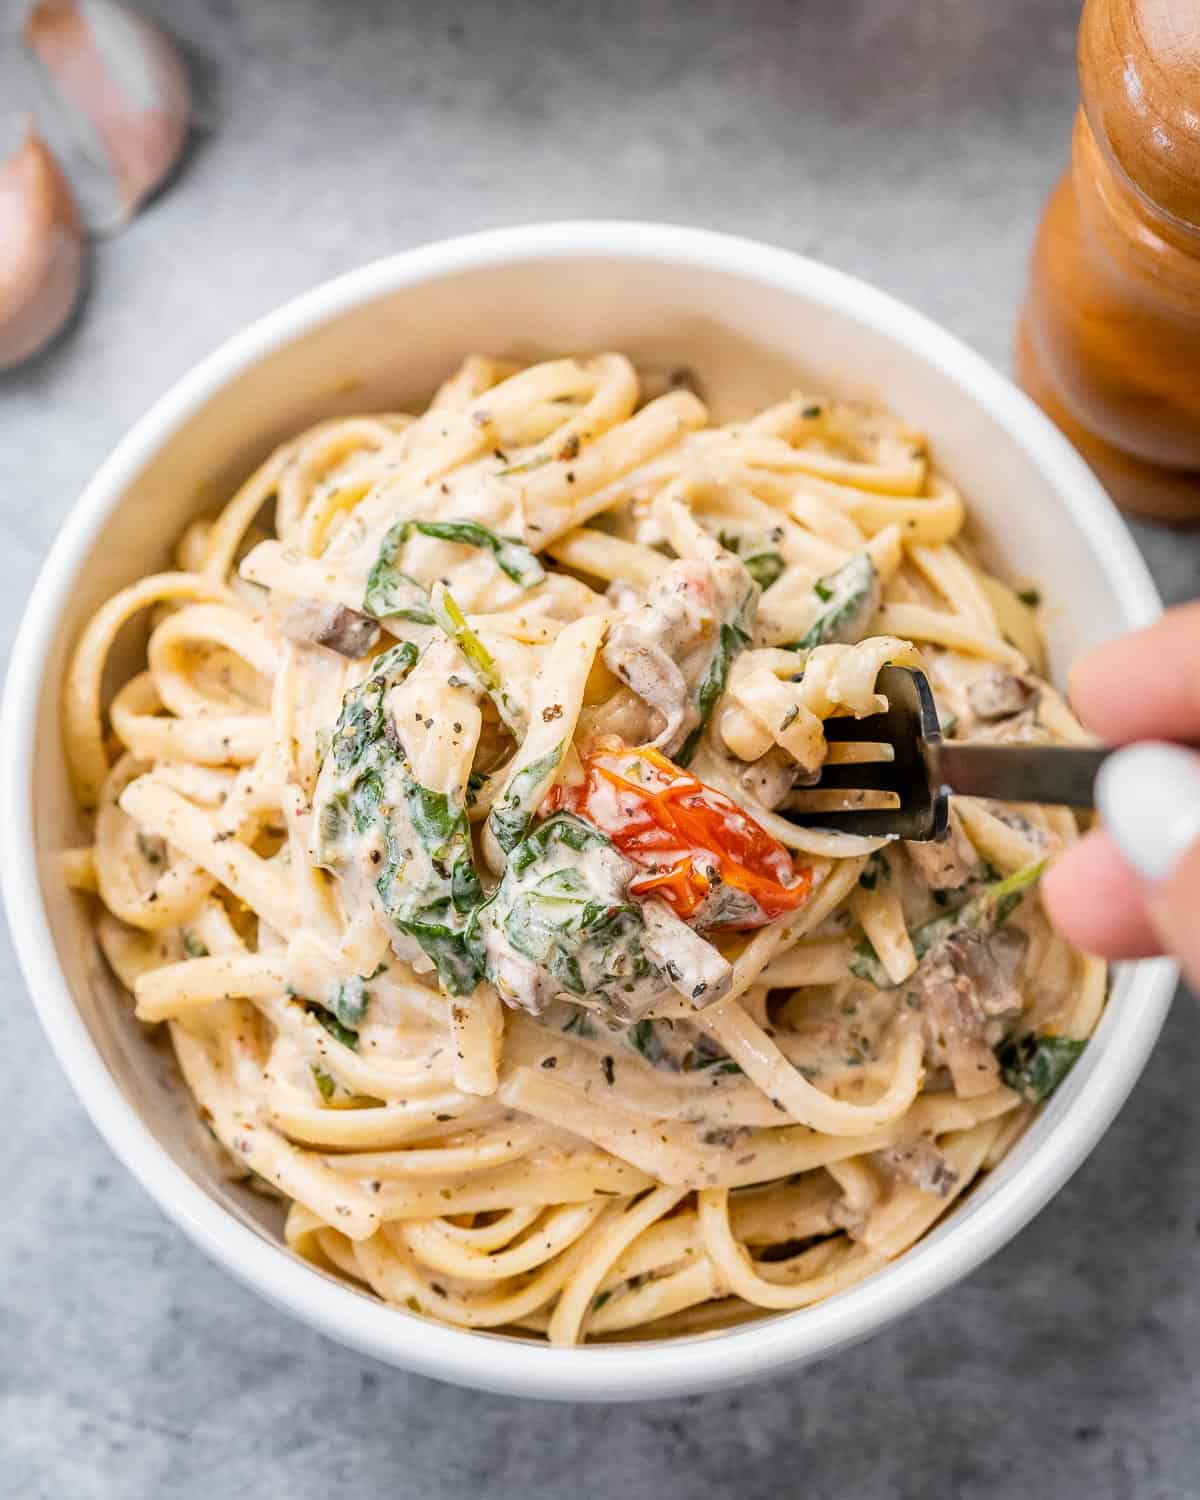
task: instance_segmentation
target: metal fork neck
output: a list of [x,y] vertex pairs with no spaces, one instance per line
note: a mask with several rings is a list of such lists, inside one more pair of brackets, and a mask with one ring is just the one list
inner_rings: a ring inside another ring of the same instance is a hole
[[1094,785],[1097,772],[1111,750],[1073,747],[943,742],[923,747],[933,785],[962,795],[986,797],[1002,801],[1055,804],[1079,808],[1094,807]]

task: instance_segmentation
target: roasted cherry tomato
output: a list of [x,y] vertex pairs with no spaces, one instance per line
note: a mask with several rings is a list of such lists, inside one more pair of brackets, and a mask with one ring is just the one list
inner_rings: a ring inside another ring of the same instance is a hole
[[795,866],[788,850],[728,798],[648,747],[598,751],[583,758],[584,781],[576,786],[556,786],[547,809],[568,808],[607,834],[619,851],[645,871],[630,883],[630,894],[660,896],[686,921],[699,916],[704,927],[730,930],[755,928],[805,903],[811,888],[811,869]]

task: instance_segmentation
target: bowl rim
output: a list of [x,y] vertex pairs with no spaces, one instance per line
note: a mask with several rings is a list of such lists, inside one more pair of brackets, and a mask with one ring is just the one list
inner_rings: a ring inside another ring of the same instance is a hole
[[650,261],[732,275],[782,293],[804,295],[909,347],[955,384],[1023,449],[1121,586],[1131,622],[1149,622],[1162,608],[1146,564],[1100,483],[1060,432],[1009,380],[954,336],[896,298],[854,277],[788,250],[732,235],[668,224],[603,220],[550,222],[491,230],[428,244],[368,263],[304,292],[225,341],[172,385],[128,431],[71,508],[41,569],[13,648],[4,692],[0,746],[0,871],[9,925],[21,969],[51,1047],[103,1139],[167,1215],[212,1258],[272,1303],[335,1339],[387,1362],[432,1377],[491,1391],[564,1400],[618,1400],[699,1392],[803,1364],[864,1339],[960,1279],[1014,1236],[1076,1170],[1110,1124],[1145,1065],[1176,988],[1176,966],[1164,959],[1139,964],[1120,1016],[1122,1047],[1107,1047],[1069,1108],[1057,1115],[1032,1159],[974,1209],[864,1283],[797,1316],[770,1318],[705,1338],[560,1349],[514,1338],[486,1338],[385,1306],[308,1265],[239,1220],[179,1167],[126,1099],[87,1030],[58,960],[42,898],[34,826],[36,712],[55,641],[61,600],[102,528],[145,463],[226,383],[269,354],[331,319],[400,288],[465,272],[527,262],[586,259]]

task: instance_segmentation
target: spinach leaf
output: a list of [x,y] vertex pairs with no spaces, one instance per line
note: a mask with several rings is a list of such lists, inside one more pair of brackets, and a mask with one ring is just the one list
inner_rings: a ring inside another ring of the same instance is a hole
[[368,576],[362,607],[364,612],[378,619],[388,617],[402,619],[416,624],[431,625],[435,623],[427,592],[417,580],[394,565],[394,556],[399,546],[389,548],[387,539]]
[[[785,562],[781,554],[769,547],[763,547],[759,550],[754,550],[757,539],[722,529],[717,534],[718,543],[726,550],[741,558],[743,565],[762,591],[766,590],[779,578],[785,569]],[[748,551],[743,555],[744,545]]]
[[[471,992],[478,980],[477,968],[465,943],[466,920],[482,899],[482,891],[474,865],[469,824],[464,807],[454,807],[447,796],[420,786],[409,774],[401,774],[407,821],[393,817],[384,824],[385,864],[375,884],[386,915],[398,931],[413,937],[434,964],[448,993],[459,995]],[[420,842],[425,860],[413,860],[406,841],[410,834]]]
[[365,1018],[370,995],[361,976],[353,976],[334,984],[325,1002],[298,995],[289,988],[288,992],[302,1003],[307,1014],[311,1015],[336,1040],[351,1050],[357,1050],[359,1043],[358,1028]]
[[384,793],[384,776],[399,747],[384,707],[387,692],[408,675],[418,658],[417,646],[407,641],[381,654],[374,662],[367,678],[345,695],[337,723],[319,774],[314,803],[318,862],[334,869],[341,860],[346,839],[351,830],[364,834],[374,825]]
[[502,882],[470,918],[468,943],[480,968],[506,997],[538,1014],[554,998],[567,998],[603,1006],[630,1018],[668,987],[668,980],[645,950],[642,909],[627,897],[628,866],[612,847],[607,837],[571,813],[556,813],[513,849]]
[[740,1065],[707,1036],[701,1036],[694,1047],[685,1054],[682,1063],[683,1072],[705,1071],[714,1076],[742,1074],[743,1070]]
[[591,1039],[596,1035],[594,1027],[584,1010],[577,1008],[572,1008],[561,1029],[563,1033],[569,1034],[573,1033],[585,1039]]
[[653,1065],[657,1065],[664,1059],[669,1058],[669,1053],[660,1036],[654,1021],[647,1019],[643,1019],[634,1024],[626,1034],[626,1041],[647,1061]]
[[516,775],[500,803],[493,807],[489,815],[489,825],[501,849],[507,854],[524,838],[529,828],[535,809],[532,805],[532,798],[543,781],[555,770],[562,758],[565,742],[561,743],[525,767]]
[[398,568],[397,561],[402,548],[414,532],[432,538],[490,551],[501,571],[524,589],[532,588],[546,580],[546,572],[536,555],[520,541],[502,536],[474,521],[403,520],[394,524],[385,535],[379,553],[370,573],[363,608],[374,616],[396,615],[425,624],[435,623],[425,591],[418,581]]
[[564,812],[547,819],[524,840],[512,854],[511,867],[520,874],[537,860],[545,856],[557,842],[578,853],[601,847],[612,847],[608,837],[581,818]]
[[925,922],[913,931],[912,940],[918,958],[922,957],[949,934],[960,929],[990,931],[1004,922],[1020,903],[1027,891],[1037,884],[1047,866],[1044,860],[1018,870],[1003,879],[992,882],[958,908]]
[[1007,1042],[996,1050],[1005,1083],[1033,1103],[1040,1103],[1050,1096],[1065,1078],[1086,1047],[1087,1042],[1058,1035],[1030,1035]]
[[[479,981],[480,972],[474,956],[468,947],[463,927],[444,903],[432,902],[410,915],[393,918],[399,928],[414,938],[435,966],[440,981],[449,994],[459,996],[470,994]],[[436,920],[439,909],[448,920]]]
[[523,588],[529,589],[545,581],[546,572],[536,555],[519,540],[501,536],[475,521],[460,520],[456,521],[419,521],[411,523],[418,532],[429,537],[491,551],[500,569],[511,579]]
[[809,651],[822,644],[854,641],[878,606],[880,595],[879,576],[869,555],[865,552],[853,556],[837,571],[816,581],[812,590],[821,603],[828,605],[818,616],[802,637],[787,644],[784,649]]
[[685,767],[690,764],[714,710],[725,689],[734,658],[751,642],[750,621],[757,603],[757,590],[752,590],[740,607],[734,619],[721,625],[717,645],[700,684],[697,700],[700,721],[687,737],[674,758],[677,764]]
[[359,1040],[357,1032],[343,1024],[339,1019],[322,1005],[315,1001],[305,1000],[304,1007],[334,1039],[351,1050],[357,1051]]
[[464,807],[454,805],[447,794],[432,791],[407,778],[404,787],[411,823],[439,874],[450,881],[452,903],[458,911],[467,911],[481,899],[481,890],[473,865],[469,824]]
[[334,986],[329,1007],[343,1027],[353,1030],[357,1029],[365,1019],[370,994],[362,977],[355,975],[339,982]]
[[184,930],[182,940],[185,953],[192,958],[201,958],[209,955],[209,950],[205,944],[190,931]]
[[[483,896],[473,862],[470,830],[465,807],[454,805],[446,794],[421,786],[414,777],[384,703],[389,689],[405,677],[418,658],[417,646],[407,641],[380,656],[366,682],[346,694],[328,755],[320,773],[314,804],[321,862],[334,870],[351,859],[368,860],[383,911],[396,932],[412,938],[434,963],[445,987],[452,994],[468,993],[477,978],[463,941],[466,917]],[[333,1004],[342,1029],[358,1024],[353,1017],[368,997],[360,979],[342,985],[341,1007],[349,1007],[349,1016]]]
[[644,1019],[627,1029],[625,1036],[627,1043],[654,1067],[673,1072],[706,1072],[712,1077],[741,1074],[743,1069],[709,1037],[702,1034],[690,1045],[687,1040],[688,1027],[680,1037],[670,1023]]
[[383,653],[372,663],[371,671],[363,683],[346,694],[330,746],[329,758],[339,772],[346,772],[358,766],[369,772],[388,730],[383,700],[389,689],[403,680],[417,663],[419,652],[414,642],[404,642]]
[[765,591],[785,572],[785,561],[780,553],[773,551],[765,551],[749,556],[743,560],[745,568],[761,589]]
[[882,964],[870,939],[864,936],[856,946],[848,963],[850,973],[872,984],[878,989],[894,988],[893,982]]

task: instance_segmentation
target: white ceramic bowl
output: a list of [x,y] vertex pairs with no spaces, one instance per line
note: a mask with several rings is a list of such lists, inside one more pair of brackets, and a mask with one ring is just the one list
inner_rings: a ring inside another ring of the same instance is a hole
[[88,614],[117,587],[164,564],[170,544],[193,513],[211,506],[280,439],[322,415],[419,401],[469,351],[524,354],[604,347],[695,366],[710,392],[735,384],[749,400],[779,395],[798,366],[821,389],[876,398],[930,433],[936,462],[965,491],[981,542],[1000,567],[1044,583],[1055,674],[1086,645],[1155,616],[1160,600],[1133,543],[1091,472],[1046,419],[1001,376],[945,332],[882,293],[820,264],[745,240],[669,226],[587,223],[533,226],[482,234],[398,254],[316,288],[230,340],[169,391],[124,439],[75,505],[38,580],[11,662],[3,711],[2,865],[9,920],[29,988],[62,1066],[106,1141],[169,1215],[206,1251],[275,1304],[346,1344],[423,1374],[485,1389],[563,1399],[627,1399],[699,1391],[805,1364],[861,1339],[955,1282],[1003,1244],[1059,1189],[1103,1134],[1143,1068],[1173,993],[1174,969],[1163,961],[1122,968],[1092,1046],[1032,1129],[1004,1163],[916,1248],[876,1278],[813,1308],[698,1339],[565,1350],[435,1325],[355,1291],[294,1258],[280,1245],[274,1208],[222,1181],[197,1143],[186,1099],[96,957],[82,902],[62,889],[54,855],[78,835],[59,742],[58,696],[65,655]]

